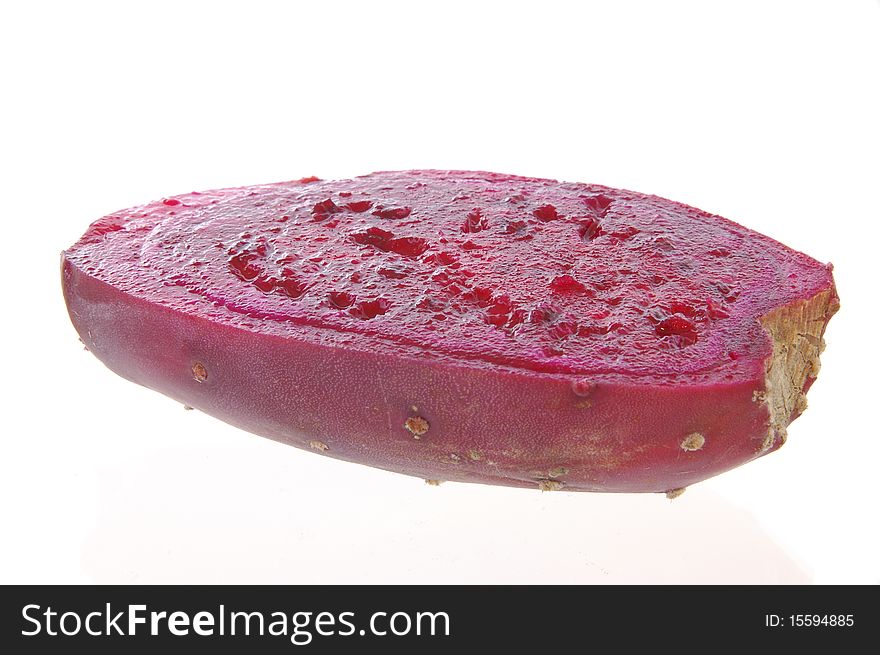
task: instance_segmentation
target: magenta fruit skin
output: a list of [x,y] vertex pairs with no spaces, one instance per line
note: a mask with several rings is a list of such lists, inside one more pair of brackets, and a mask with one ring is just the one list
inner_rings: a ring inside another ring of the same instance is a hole
[[[725,219],[661,198],[600,186],[464,171],[381,172],[351,180],[323,181],[312,178],[276,184],[179,195],[100,218],[62,257],[62,287],[71,319],[86,347],[115,373],[247,431],[328,456],[429,479],[579,491],[660,492],[681,489],[779,448],[785,435],[772,425],[766,376],[774,341],[760,321],[770,313],[819,298],[828,300],[818,339],[838,304],[830,267]],[[815,377],[812,370],[802,385],[805,393]]]

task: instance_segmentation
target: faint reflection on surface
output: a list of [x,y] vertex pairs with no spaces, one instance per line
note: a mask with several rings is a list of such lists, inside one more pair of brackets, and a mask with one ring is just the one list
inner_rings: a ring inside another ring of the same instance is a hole
[[808,583],[809,577],[748,513],[698,485],[673,502],[658,495],[547,493],[450,483],[431,488],[417,480],[307,455],[272,443],[262,447],[279,449],[249,465],[246,446],[239,453],[184,450],[146,461],[121,463],[118,469],[104,473],[100,518],[83,551],[83,566],[95,581],[105,583],[771,583]]

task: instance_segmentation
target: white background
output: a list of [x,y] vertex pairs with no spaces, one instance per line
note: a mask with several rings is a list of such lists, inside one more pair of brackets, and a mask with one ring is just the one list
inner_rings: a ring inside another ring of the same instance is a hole
[[[0,9],[3,359],[3,408],[0,489],[0,582],[879,582],[877,284],[880,165],[880,4],[870,0],[811,2],[446,2],[301,2],[4,3]],[[720,213],[834,265],[843,308],[830,325],[821,375],[783,450],[692,488],[675,502],[658,495],[547,493],[459,484],[428,487],[422,481],[320,457],[246,434],[114,376],[80,346],[62,303],[58,253],[75,241],[91,221],[114,210],[178,192],[316,176],[330,178],[417,167],[480,169],[612,185],[655,193]]]

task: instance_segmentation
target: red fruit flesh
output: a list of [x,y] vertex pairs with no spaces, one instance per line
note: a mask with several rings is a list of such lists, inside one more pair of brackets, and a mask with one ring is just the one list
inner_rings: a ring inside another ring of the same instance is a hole
[[182,195],[116,213],[97,221],[63,257],[63,288],[71,318],[87,348],[118,374],[252,432],[324,454],[425,478],[590,491],[673,491],[745,462],[781,446],[787,425],[804,407],[804,394],[816,375],[825,325],[838,306],[830,268],[725,219],[658,197],[598,186],[476,172],[412,171],[378,173],[351,180],[321,181],[316,179]]

